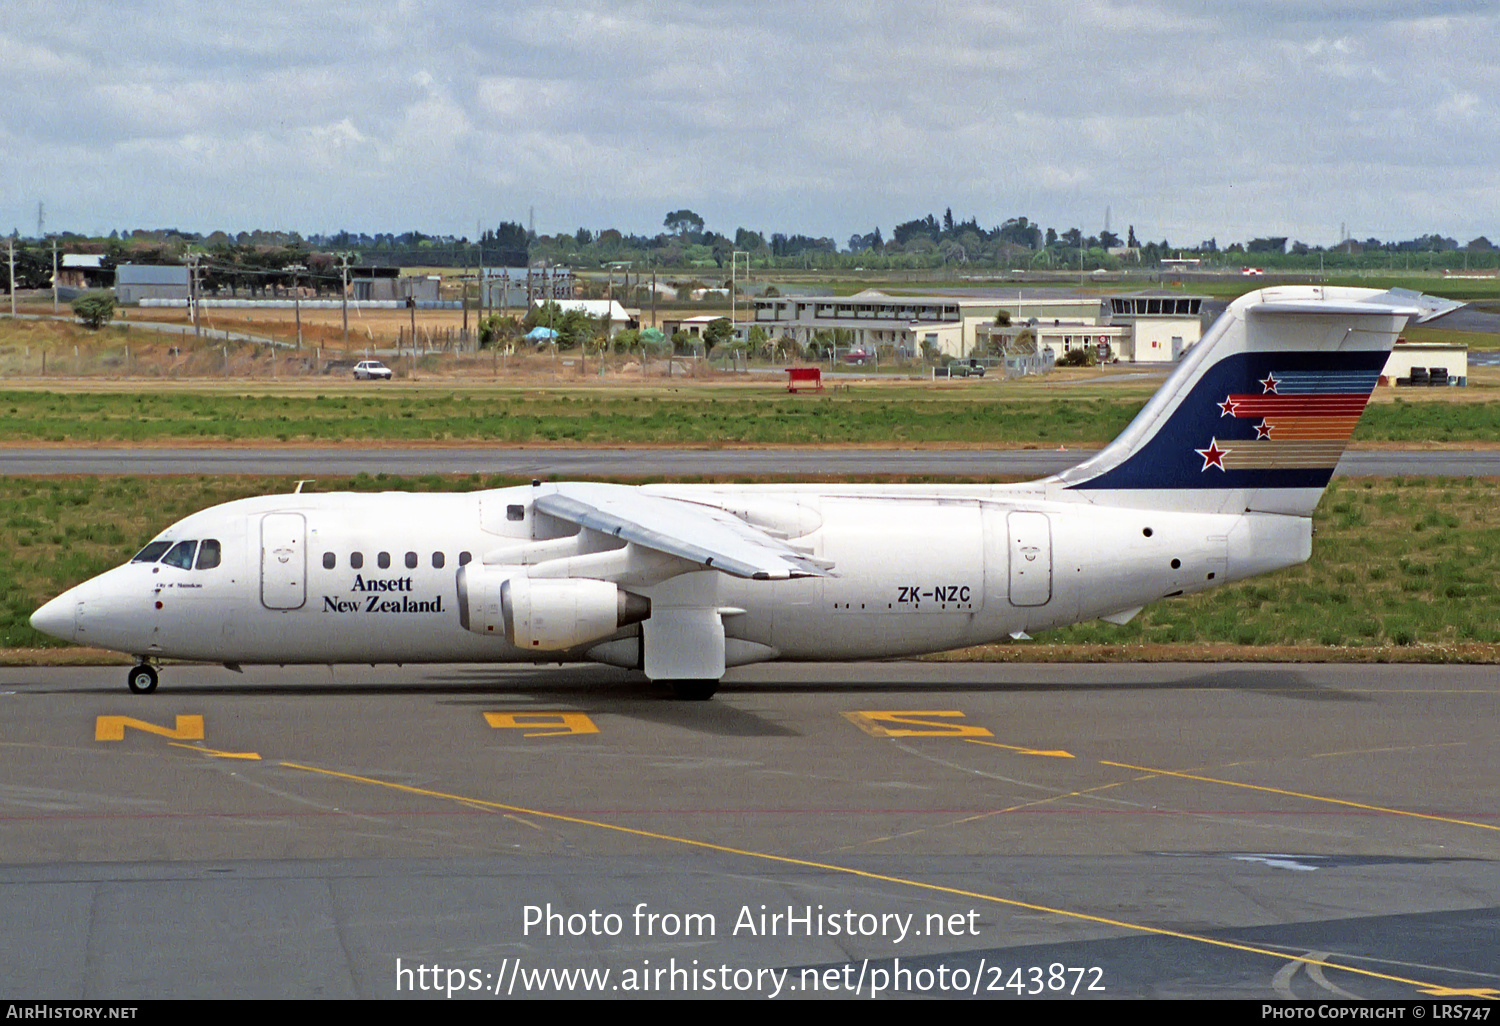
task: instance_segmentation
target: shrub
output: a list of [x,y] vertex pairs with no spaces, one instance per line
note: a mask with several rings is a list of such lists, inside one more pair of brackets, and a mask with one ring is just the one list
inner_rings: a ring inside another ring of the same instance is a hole
[[72,302],[72,308],[75,314],[87,328],[96,330],[102,328],[112,320],[115,309],[115,301],[113,295],[105,291],[88,292]]

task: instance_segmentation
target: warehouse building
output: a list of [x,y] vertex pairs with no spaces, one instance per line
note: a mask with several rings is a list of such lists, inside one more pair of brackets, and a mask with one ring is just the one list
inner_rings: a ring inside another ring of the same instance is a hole
[[149,299],[167,299],[185,301],[189,299],[189,268],[184,265],[140,265],[126,263],[116,269],[115,287],[117,303],[126,304],[136,304]]

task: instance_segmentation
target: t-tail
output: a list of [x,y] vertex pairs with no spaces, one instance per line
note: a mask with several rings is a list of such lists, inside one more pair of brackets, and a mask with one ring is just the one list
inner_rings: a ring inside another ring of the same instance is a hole
[[1050,493],[1103,505],[1205,512],[1260,512],[1311,516],[1375,387],[1397,336],[1407,323],[1428,321],[1463,305],[1407,291],[1287,285],[1252,292],[1234,301],[1118,438],[1092,458],[1046,481]]

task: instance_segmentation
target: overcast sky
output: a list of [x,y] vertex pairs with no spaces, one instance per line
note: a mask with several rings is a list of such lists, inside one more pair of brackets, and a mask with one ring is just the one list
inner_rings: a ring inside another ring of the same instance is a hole
[[39,200],[50,231],[173,226],[189,230],[421,231],[467,235],[510,219],[548,234],[584,226],[656,234],[667,212],[686,206],[729,235],[737,227],[847,237],[947,208],[989,227],[1018,214],[1055,228],[1112,229],[1181,245],[1283,234],[1315,244],[1337,243],[1341,222],[1355,238],[1500,235],[1500,7],[1491,0],[1210,0],[1138,2],[840,2],[380,3],[6,0],[0,12],[0,230],[34,234]]

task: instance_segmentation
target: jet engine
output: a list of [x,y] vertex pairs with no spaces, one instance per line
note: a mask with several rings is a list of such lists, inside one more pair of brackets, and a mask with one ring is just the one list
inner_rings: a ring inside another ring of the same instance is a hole
[[573,648],[608,637],[620,628],[646,619],[650,614],[650,599],[624,591],[612,582],[589,579],[533,579],[515,571],[520,568],[506,568],[511,573],[499,573],[471,565],[460,569],[458,580],[460,620],[466,629],[484,635],[502,634],[513,646],[533,651],[557,651]]

